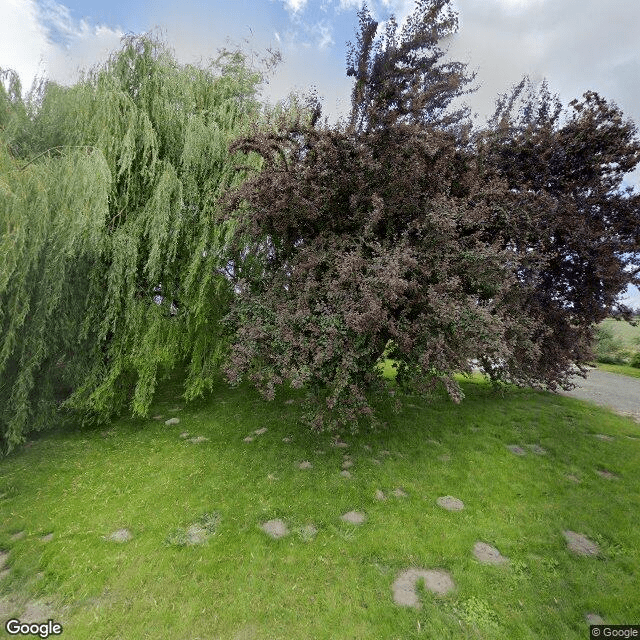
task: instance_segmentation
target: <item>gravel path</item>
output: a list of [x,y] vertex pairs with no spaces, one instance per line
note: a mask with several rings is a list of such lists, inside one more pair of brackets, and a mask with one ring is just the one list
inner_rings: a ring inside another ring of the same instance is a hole
[[571,391],[561,391],[560,394],[588,401],[611,409],[616,413],[632,417],[640,424],[640,379],[611,373],[591,368],[586,379],[577,376],[572,380],[577,386]]

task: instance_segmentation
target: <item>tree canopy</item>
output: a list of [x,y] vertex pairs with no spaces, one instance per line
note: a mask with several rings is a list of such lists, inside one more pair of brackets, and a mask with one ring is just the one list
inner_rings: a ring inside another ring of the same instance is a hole
[[474,128],[462,100],[474,79],[463,63],[447,61],[439,43],[458,28],[449,0],[420,0],[401,31],[392,16],[383,34],[363,5],[357,42],[349,51],[346,73],[354,79],[350,117],[334,126],[321,119],[322,107],[313,96],[270,111],[257,100],[262,74],[248,66],[241,52],[224,52],[208,66],[180,65],[166,46],[151,36],[127,36],[121,49],[70,88],[44,81],[24,99],[15,73],[0,73],[0,446],[5,452],[67,411],[89,423],[105,421],[124,409],[146,416],[158,381],[178,366],[186,367],[184,395],[189,400],[211,388],[222,370],[233,385],[247,378],[269,399],[284,384],[307,389],[307,422],[315,429],[352,427],[376,417],[370,392],[395,394],[382,379],[379,364],[387,357],[395,363],[399,392],[426,393],[441,386],[457,402],[464,396],[455,374],[469,374],[475,363],[495,381],[551,388],[567,385],[576,364],[581,372],[591,357],[593,325],[610,313],[630,315],[616,300],[629,283],[640,284],[640,195],[621,183],[640,161],[638,131],[616,105],[590,91],[564,108],[544,83],[538,90],[525,80],[498,101],[494,117],[484,127]]
[[446,0],[421,1],[398,38],[395,20],[390,20],[383,38],[375,42],[378,26],[364,6],[360,14],[360,32],[347,64],[347,73],[355,78],[350,119],[334,127],[319,124],[320,106],[309,126],[282,127],[276,134],[256,133],[233,144],[231,150],[260,154],[266,162],[260,174],[242,184],[227,201],[227,219],[236,221],[233,245],[238,256],[248,246],[254,262],[236,276],[238,297],[227,319],[236,336],[226,373],[233,384],[248,376],[268,398],[281,383],[309,390],[308,422],[316,428],[351,425],[374,416],[366,391],[383,387],[376,364],[385,356],[394,360],[400,389],[422,392],[441,382],[455,401],[463,396],[454,374],[470,372],[473,360],[494,380],[547,387],[568,386],[574,364],[581,368],[591,356],[592,324],[605,317],[629,282],[638,282],[638,275],[627,268],[640,249],[638,195],[618,190],[622,176],[636,166],[640,157],[635,126],[595,93],[588,93],[566,113],[545,87],[522,100],[526,80],[498,102],[496,115],[484,129],[472,131],[465,108],[450,109],[471,80],[462,63],[442,63],[438,41],[457,24]]
[[[224,52],[206,68],[178,64],[167,46],[150,35],[125,39],[121,49],[71,87],[42,82],[23,102],[15,74],[8,76],[1,94],[0,197],[0,440],[5,452],[22,440],[28,431],[46,426],[60,408],[80,410],[85,420],[105,420],[127,406],[137,415],[146,414],[159,376],[180,364],[187,365],[186,396],[192,398],[212,385],[228,338],[218,320],[227,312],[233,290],[223,272],[227,225],[213,221],[218,200],[225,189],[243,179],[227,154],[230,141],[263,116],[255,94],[263,76],[248,67],[241,52]],[[249,158],[248,166],[259,167],[259,158]]]

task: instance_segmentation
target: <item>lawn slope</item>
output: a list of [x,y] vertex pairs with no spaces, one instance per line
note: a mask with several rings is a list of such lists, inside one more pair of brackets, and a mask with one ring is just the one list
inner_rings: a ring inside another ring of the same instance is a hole
[[[464,383],[466,398],[459,406],[439,397],[430,404],[416,398],[398,415],[386,409],[384,430],[346,435],[339,444],[326,434],[310,434],[295,427],[302,397],[293,392],[266,404],[251,388],[230,389],[222,384],[208,400],[186,406],[178,399],[178,381],[165,385],[154,403],[155,420],[119,419],[108,430],[64,430],[40,436],[0,463],[0,617],[62,621],[65,637],[80,640],[157,638],[284,639],[456,638],[583,639],[588,633],[587,613],[620,624],[640,621],[640,430],[634,422],[572,399],[528,390],[511,390],[500,396],[477,378]],[[392,586],[401,573],[410,568],[448,572],[455,586],[448,594],[438,596],[419,584],[417,608],[395,604]],[[580,556],[569,550],[564,531],[580,533],[599,546],[597,556]],[[500,565],[481,564],[472,553],[477,541],[493,546],[510,561]],[[279,518],[289,533],[275,540],[260,525]],[[450,512],[436,502],[446,495],[462,501],[464,509]],[[366,518],[361,525],[345,522],[340,516],[355,510]]]

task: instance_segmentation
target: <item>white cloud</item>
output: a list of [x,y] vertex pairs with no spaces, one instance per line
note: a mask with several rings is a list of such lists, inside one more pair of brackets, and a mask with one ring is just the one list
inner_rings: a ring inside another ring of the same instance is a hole
[[318,48],[322,50],[335,43],[332,36],[332,31],[331,27],[324,22],[320,22],[315,25],[311,28],[312,33],[316,36],[316,39]]
[[107,54],[119,47],[122,30],[104,25],[92,25],[83,20],[79,21],[72,17],[67,7],[52,0],[37,1],[33,0],[4,0],[0,5],[0,67],[14,69],[20,76],[24,92],[30,88],[35,78],[44,75],[50,79],[67,84],[77,79],[79,70],[87,68],[105,59]]
[[16,71],[20,77],[24,88],[29,88],[35,76],[41,74],[43,70],[43,60],[47,49],[46,32],[39,22],[37,7],[34,2],[21,0],[4,0],[0,6],[0,67]]
[[307,0],[285,0],[285,4],[288,10],[294,13],[298,13],[304,8],[307,3]]
[[352,9],[359,9],[362,4],[361,0],[339,0],[338,11],[344,11]]

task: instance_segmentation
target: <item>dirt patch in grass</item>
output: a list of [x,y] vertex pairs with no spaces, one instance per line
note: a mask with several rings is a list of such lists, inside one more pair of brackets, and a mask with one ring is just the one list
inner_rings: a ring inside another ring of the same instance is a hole
[[342,515],[341,518],[342,520],[351,524],[358,525],[364,523],[366,519],[366,515],[364,513],[356,511],[351,511]]
[[53,540],[54,535],[53,533],[49,533],[49,534],[44,535],[41,537],[41,541],[44,542],[49,542]]
[[353,461],[349,459],[345,459],[342,463],[342,469],[347,469],[352,467],[354,463],[353,462]]
[[304,470],[312,468],[312,463],[308,461],[303,461],[297,464],[298,468]]
[[563,534],[567,542],[569,550],[579,555],[590,556],[596,556],[599,552],[599,548],[596,543],[588,539],[585,535],[568,530],[565,530]]
[[501,554],[495,547],[483,542],[478,542],[474,545],[473,554],[480,563],[486,564],[501,565],[509,562],[509,559],[501,555]]
[[464,503],[460,500],[452,496],[444,496],[437,499],[437,504],[443,508],[450,511],[461,511],[464,507]]
[[318,529],[312,524],[307,524],[299,530],[299,534],[304,541],[309,541],[313,539],[318,533]]
[[425,588],[433,593],[437,595],[445,595],[454,589],[455,585],[449,573],[442,570],[427,570],[415,568],[411,568],[400,573],[393,584],[392,588],[394,601],[397,605],[417,608],[421,608],[416,587],[419,580],[424,581]]
[[375,499],[381,501],[387,500],[386,499],[386,497],[383,491],[379,490],[376,490],[375,495]]
[[601,625],[605,624],[605,623],[602,617],[597,614],[593,613],[588,613],[585,615],[585,619],[589,625]]
[[610,480],[617,479],[618,479],[619,476],[607,470],[603,469],[597,469],[596,472],[602,477]]
[[47,620],[56,618],[55,612],[50,603],[42,601],[29,601],[26,605],[24,610],[20,617],[21,622],[28,623],[37,623],[46,622]]
[[545,449],[538,444],[528,444],[526,445],[525,445],[529,450],[538,455],[544,455],[547,453],[546,449]]
[[189,442],[197,444],[205,442],[209,440],[209,438],[202,436],[196,436],[198,437],[193,437],[189,439]]
[[595,437],[600,440],[610,442],[614,441],[615,439],[614,437],[604,434],[594,434],[594,438]]
[[398,488],[394,489],[393,494],[395,497],[402,498],[408,497],[408,494],[401,488]]
[[14,615],[23,623],[31,624],[36,623],[46,623],[47,620],[52,619],[58,622],[62,619],[58,611],[55,610],[53,602],[40,600],[28,601],[26,603],[22,600],[10,595],[0,599],[0,620],[4,623],[10,616]]
[[261,526],[262,530],[274,539],[278,539],[285,536],[289,533],[288,529],[285,523],[280,519],[273,519],[262,524]]
[[0,618],[3,622],[9,618],[12,614],[19,610],[19,601],[11,596],[0,597]]
[[261,435],[267,432],[268,429],[265,426],[254,431],[254,434],[257,435]]
[[526,451],[521,447],[517,445],[506,445],[507,449],[513,453],[514,454],[520,456],[524,456],[526,455]]
[[190,525],[185,529],[179,528],[171,532],[167,538],[166,542],[171,545],[178,546],[191,546],[205,543],[215,533],[220,521],[220,515],[216,512],[203,514],[198,521]]
[[108,539],[115,542],[122,543],[127,542],[133,538],[133,536],[129,530],[125,528],[116,531],[109,535]]
[[186,530],[186,545],[194,545],[201,544],[205,542],[208,536],[207,532],[203,526],[199,524],[191,524]]
[[176,425],[180,423],[180,419],[176,417],[175,417],[167,420],[166,420],[164,424],[167,426],[169,426]]
[[341,476],[345,478],[351,478],[352,476],[352,474],[347,470],[342,470],[340,473]]

